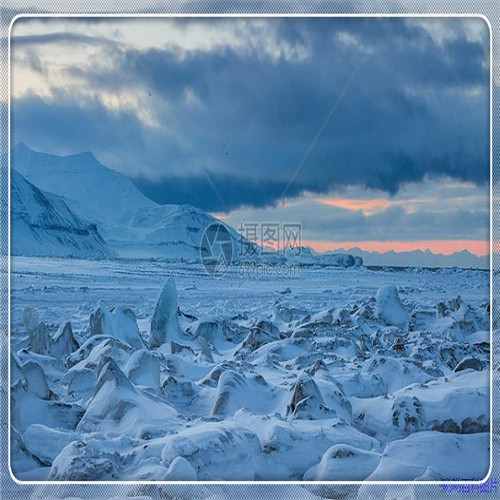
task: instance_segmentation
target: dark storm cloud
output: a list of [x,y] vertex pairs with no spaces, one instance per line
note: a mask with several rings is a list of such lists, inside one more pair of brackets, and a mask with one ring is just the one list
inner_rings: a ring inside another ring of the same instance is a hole
[[[174,177],[153,181],[141,177],[134,180],[136,184],[146,196],[159,203],[165,203],[165,199],[172,203],[188,203],[205,210],[212,211],[222,210],[226,211],[241,206],[259,207],[273,204],[278,201],[287,187],[287,182],[276,182],[271,179],[264,182],[254,179],[223,174],[210,174],[206,172],[197,177]],[[287,194],[290,198],[308,190],[306,186],[296,182],[289,187]]]
[[[118,144],[124,142],[138,154],[145,148],[142,138],[143,126],[135,114],[126,109],[113,111],[108,110],[98,99],[77,99],[63,91],[57,91],[53,102],[48,102],[36,94],[25,95],[20,99],[15,100],[11,112],[12,127],[14,131],[14,143],[19,142],[21,137],[26,138],[27,143],[40,143],[42,150],[50,151],[55,150],[67,152],[90,151],[92,145],[97,151],[101,151],[111,144]],[[43,125],[47,128],[46,133],[42,135],[40,129]]]
[[[461,21],[450,21],[455,36],[437,43],[423,27],[403,20],[332,19],[275,19],[254,30],[252,39],[238,47],[217,47],[210,51],[184,51],[174,47],[143,50],[102,43],[103,65],[97,60],[87,67],[69,66],[66,73],[96,92],[141,92],[148,97],[142,102],[160,126],[145,125],[132,110],[111,111],[72,87],[71,92],[59,92],[56,99],[28,96],[15,99],[15,137],[41,149],[90,149],[117,169],[143,176],[137,182],[144,191],[159,202],[187,202],[209,210],[226,211],[242,205],[265,206],[306,191],[320,193],[345,185],[359,185],[395,193],[405,182],[418,181],[427,176],[444,176],[481,183],[488,181],[488,45],[467,39]],[[262,47],[262,34],[274,34],[281,44],[272,55]]]

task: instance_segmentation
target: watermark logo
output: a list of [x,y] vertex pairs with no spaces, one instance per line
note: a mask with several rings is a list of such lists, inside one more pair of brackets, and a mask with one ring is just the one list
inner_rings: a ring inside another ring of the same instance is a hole
[[446,493],[451,495],[456,493],[468,496],[472,495],[483,494],[489,494],[497,491],[498,481],[495,479],[489,479],[481,484],[453,484],[453,483],[441,485],[442,490]]
[[219,276],[227,272],[230,266],[238,265],[239,269],[234,270],[243,277],[284,276],[294,277],[298,269],[290,258],[299,256],[302,251],[302,228],[300,224],[282,223],[245,223],[240,225],[239,234],[231,230],[221,222],[214,222],[206,227],[203,233],[200,244],[200,260],[207,273],[212,276]]
[[206,227],[201,239],[200,252],[201,261],[207,273],[211,275],[223,274],[231,264],[234,252],[233,243],[233,238],[227,227],[221,223],[215,222]]
[[260,223],[255,223],[242,223],[239,228],[241,239],[241,247],[240,245],[241,256],[246,257],[254,255],[299,255],[302,249],[302,226],[298,223],[278,223],[274,222]]

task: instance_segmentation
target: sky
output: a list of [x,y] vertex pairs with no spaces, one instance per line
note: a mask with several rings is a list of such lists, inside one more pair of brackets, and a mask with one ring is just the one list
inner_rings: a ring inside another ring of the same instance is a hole
[[90,19],[20,19],[12,30],[12,122],[14,142],[23,142],[40,151],[62,154],[90,151],[104,164],[131,177],[141,190],[158,203],[187,203],[211,212],[236,228],[247,223],[301,223],[303,241],[319,251],[356,246],[378,251],[424,249],[446,254],[465,249],[482,256],[488,252],[489,202],[489,30],[481,19],[256,18]]

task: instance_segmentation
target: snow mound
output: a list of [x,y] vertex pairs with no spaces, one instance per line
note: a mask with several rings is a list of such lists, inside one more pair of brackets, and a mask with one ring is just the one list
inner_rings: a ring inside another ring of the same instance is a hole
[[412,384],[395,392],[390,396],[371,398],[351,398],[355,419],[363,430],[379,437],[386,436],[396,437],[424,430],[438,430],[444,432],[469,433],[485,432],[489,426],[489,381],[487,372],[469,371],[462,371],[453,375],[419,384]]
[[94,395],[77,427],[78,432],[86,432],[107,431],[125,433],[129,435],[138,435],[142,433],[145,422],[150,426],[159,425],[165,426],[175,418],[176,411],[161,400],[140,391],[133,386],[129,380],[112,359],[107,359],[100,370]]
[[117,480],[121,478],[126,460],[123,451],[132,444],[130,439],[125,437],[103,440],[90,438],[75,440],[66,445],[53,461],[48,476],[48,480],[67,481],[85,481],[108,480]]
[[361,481],[367,478],[375,469],[378,465],[381,459],[381,455],[377,452],[361,449],[345,444],[332,446],[325,452],[319,464],[309,469],[304,475],[303,479],[307,481]]
[[208,423],[197,428],[185,430],[164,439],[164,446],[161,453],[162,462],[169,467],[177,457],[182,457],[189,461],[196,472],[199,480],[204,480],[216,477],[222,480],[230,480],[236,477],[242,480],[254,480],[257,467],[256,461],[261,453],[260,443],[256,434],[244,428],[229,424],[216,424]]
[[432,375],[426,372],[420,364],[411,359],[394,357],[387,355],[375,355],[365,361],[362,366],[361,374],[368,376],[377,376],[384,382],[385,391],[390,393],[416,382],[423,383],[433,379]]
[[261,473],[263,479],[278,479],[284,477],[293,477],[302,478],[306,471],[318,464],[328,448],[336,445],[348,443],[355,448],[379,451],[379,442],[337,418],[327,420],[321,419],[319,427],[317,421],[307,420],[282,421],[264,416],[257,417],[243,414],[235,417],[239,421],[255,429],[259,434],[265,458],[264,464],[265,468]]
[[169,467],[163,479],[163,480],[168,481],[197,481],[197,475],[196,471],[190,463],[183,456],[178,456],[171,462]]
[[486,476],[489,466],[489,456],[488,447],[489,437],[487,433],[468,435],[459,435],[425,431],[412,434],[403,440],[397,440],[388,444],[382,456],[380,463],[373,473],[366,479],[370,481],[388,480],[403,481],[411,481],[423,476],[427,472],[428,465],[432,463],[433,475],[437,475],[443,480],[455,480],[459,477],[463,480],[481,480]]

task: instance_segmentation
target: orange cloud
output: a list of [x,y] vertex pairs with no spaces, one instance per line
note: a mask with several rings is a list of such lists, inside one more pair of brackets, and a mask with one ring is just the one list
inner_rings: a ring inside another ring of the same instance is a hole
[[315,198],[315,201],[323,205],[331,206],[353,211],[361,211],[367,216],[387,208],[392,204],[388,200],[383,198],[363,199],[332,198]]
[[419,250],[429,250],[433,252],[447,255],[461,251],[466,250],[478,256],[484,256],[489,254],[489,241],[481,240],[429,240],[407,241],[320,241],[307,240],[303,241],[303,246],[309,246],[320,252],[330,251],[341,248],[348,249],[356,247],[368,251],[384,252],[393,251],[397,252]]

